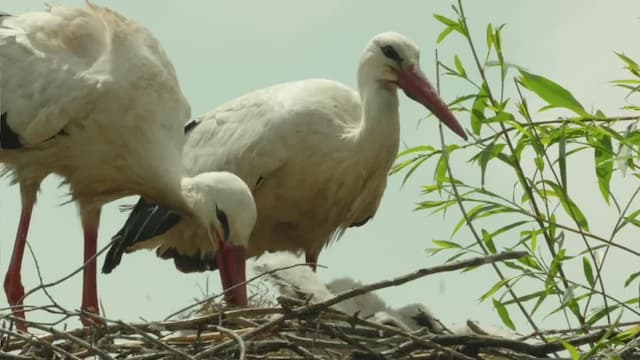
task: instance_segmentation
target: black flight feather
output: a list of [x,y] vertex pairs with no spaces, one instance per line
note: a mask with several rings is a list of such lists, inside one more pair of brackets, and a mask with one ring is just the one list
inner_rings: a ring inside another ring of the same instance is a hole
[[114,268],[118,266],[124,253],[130,247],[135,244],[163,234],[179,223],[182,217],[173,211],[159,206],[141,197],[131,212],[123,227],[112,238],[112,244],[107,254],[103,265],[102,272],[106,274],[110,273]]
[[5,113],[0,114],[0,149],[18,149],[23,146],[19,139],[19,135],[11,129],[8,123],[8,115],[5,111]]

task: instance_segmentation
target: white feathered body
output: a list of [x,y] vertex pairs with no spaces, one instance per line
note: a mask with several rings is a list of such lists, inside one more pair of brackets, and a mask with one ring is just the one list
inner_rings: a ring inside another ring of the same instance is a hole
[[54,7],[46,11],[5,18],[0,25],[0,112],[7,113],[8,125],[19,137],[22,148],[14,150],[0,150],[0,159],[20,180],[39,179],[52,172],[62,175],[70,185],[73,197],[83,202],[99,205],[122,196],[139,193],[162,202],[162,194],[181,194],[167,189],[179,187],[182,172],[180,155],[184,139],[182,126],[190,114],[189,105],[182,95],[173,67],[158,43],[146,29],[110,10],[88,3],[86,9]]
[[[195,174],[205,171],[224,170],[235,173],[252,188],[258,211],[257,223],[249,243],[249,256],[257,256],[268,250],[304,251],[316,254],[333,239],[338,238],[348,226],[365,221],[375,214],[386,186],[387,176],[398,150],[399,130],[396,92],[383,91],[378,103],[370,105],[369,110],[386,109],[364,120],[363,108],[359,93],[337,82],[319,78],[277,85],[249,93],[226,103],[198,119],[198,124],[189,132],[184,150],[184,164],[188,173]],[[180,248],[186,253],[207,246],[204,230],[184,223],[162,236],[161,242]]]

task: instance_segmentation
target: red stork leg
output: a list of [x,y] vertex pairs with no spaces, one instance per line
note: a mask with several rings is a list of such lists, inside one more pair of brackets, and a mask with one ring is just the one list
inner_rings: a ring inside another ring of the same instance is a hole
[[316,271],[317,263],[319,254],[314,253],[310,252],[306,251],[308,252],[305,252],[305,261],[311,268],[315,273]]
[[[97,291],[97,262],[95,258],[97,251],[97,240],[99,220],[101,211],[100,207],[88,207],[81,204],[79,206],[84,235],[84,256],[83,283],[81,311],[99,315],[99,307]],[[102,323],[98,319],[87,317],[82,317],[81,320],[84,326],[94,326]]]
[[[32,212],[36,197],[36,190],[27,185],[21,183],[20,187],[21,193],[21,201],[22,205],[21,214],[10,264],[4,280],[4,288],[9,304],[12,308],[13,316],[19,319],[25,319],[23,304],[23,299],[25,294],[23,285],[21,279],[21,268],[31,217]],[[24,322],[16,321],[16,328],[22,332],[27,332],[27,328]]]

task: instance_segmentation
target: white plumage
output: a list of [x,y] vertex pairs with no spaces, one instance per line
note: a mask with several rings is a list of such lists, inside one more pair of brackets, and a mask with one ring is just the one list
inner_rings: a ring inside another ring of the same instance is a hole
[[[384,33],[374,37],[365,48],[358,70],[358,91],[332,80],[314,79],[282,84],[255,91],[225,103],[191,124],[184,150],[184,164],[190,174],[204,171],[223,170],[235,173],[252,188],[258,210],[258,219],[249,243],[249,256],[256,256],[268,250],[304,251],[308,262],[315,264],[322,248],[342,234],[347,227],[363,225],[375,214],[386,186],[388,172],[394,161],[399,147],[399,121],[397,88],[401,88],[407,95],[426,106],[442,121],[461,137],[466,138],[463,129],[419,69],[419,50],[408,38],[396,33]],[[202,229],[185,221],[166,232],[145,231],[144,226],[129,228],[129,234],[145,234],[118,239],[120,246],[129,250],[157,247],[158,256],[169,258],[176,252],[206,262],[210,250]],[[142,209],[133,211],[131,217],[137,217]],[[206,270],[212,266],[202,266],[195,270]]]
[[[279,293],[286,296],[305,299],[312,303],[317,303],[326,301],[345,291],[361,287],[362,284],[348,277],[336,279],[325,285],[316,274],[307,267],[294,266],[304,262],[290,252],[263,253],[254,266],[254,270],[258,273],[269,273],[267,277],[268,281],[275,285]],[[438,320],[425,305],[417,303],[410,304],[396,309],[389,306],[377,295],[373,293],[368,293],[345,300],[333,306],[337,309],[350,315],[356,314],[360,317],[381,324],[395,326],[407,330],[415,330],[425,327],[431,332],[441,333],[445,330]]]
[[[148,31],[132,21],[106,8],[87,3],[85,8],[52,7],[47,11],[2,17],[0,25],[0,71],[2,128],[0,158],[21,185],[23,208],[30,213],[40,181],[49,173],[58,173],[69,184],[72,197],[79,205],[85,236],[85,263],[95,255],[100,209],[103,204],[124,196],[140,194],[187,217],[194,218],[208,233],[207,240],[213,241],[212,234],[222,241],[218,207],[241,219],[236,222],[247,227],[247,238],[255,220],[255,205],[249,190],[241,180],[229,173],[209,173],[185,178],[181,158],[184,141],[183,125],[190,115],[190,106],[181,91],[173,66],[158,42]],[[24,292],[19,276],[24,245],[20,232],[26,237],[29,219],[20,223],[19,237],[4,285],[11,305],[21,305]],[[85,266],[82,310],[98,312],[95,260]],[[247,240],[239,237],[234,245],[245,245]],[[17,307],[17,315],[24,316]]]

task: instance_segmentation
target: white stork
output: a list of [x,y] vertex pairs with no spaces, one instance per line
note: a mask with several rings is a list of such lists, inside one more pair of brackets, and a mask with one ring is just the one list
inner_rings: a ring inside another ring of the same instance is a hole
[[[358,91],[332,80],[315,79],[286,83],[255,91],[230,101],[188,124],[183,159],[188,172],[193,174],[204,171],[225,170],[236,174],[252,187],[258,210],[258,219],[249,243],[248,256],[257,256],[266,251],[305,251],[307,261],[315,267],[320,250],[350,227],[363,225],[375,214],[386,186],[388,172],[396,157],[399,146],[398,88],[402,89],[409,97],[422,104],[457,134],[466,139],[464,130],[428,81],[419,66],[419,51],[414,43],[400,33],[382,33],[370,40],[363,53],[358,70]],[[204,229],[186,221],[168,224],[159,210],[149,216],[144,202],[140,202],[132,212],[127,223],[115,237],[115,243],[104,261],[103,272],[108,273],[119,264],[123,252],[144,248],[157,248],[157,255],[163,258],[174,258],[177,268],[184,271],[200,271],[215,268],[215,260],[206,239]]]
[[[209,172],[190,177],[185,175],[181,157],[184,140],[183,125],[190,115],[190,107],[182,93],[172,64],[155,38],[143,27],[106,8],[87,3],[86,8],[51,7],[47,11],[0,17],[0,160],[21,186],[22,213],[14,250],[4,284],[5,292],[17,318],[25,318],[22,306],[24,294],[20,273],[31,212],[41,180],[50,173],[58,173],[69,185],[72,198],[79,206],[84,234],[84,264],[82,311],[98,313],[95,258],[101,205],[121,197],[138,194],[198,223],[204,230],[211,247],[218,250],[218,265],[225,268],[223,284],[236,284],[244,281],[245,246],[256,219],[256,206],[247,185],[234,174]],[[246,290],[240,285],[229,298],[240,305],[246,304]],[[89,325],[93,321],[85,318],[82,323]],[[19,322],[20,329],[26,331],[24,324]]]

